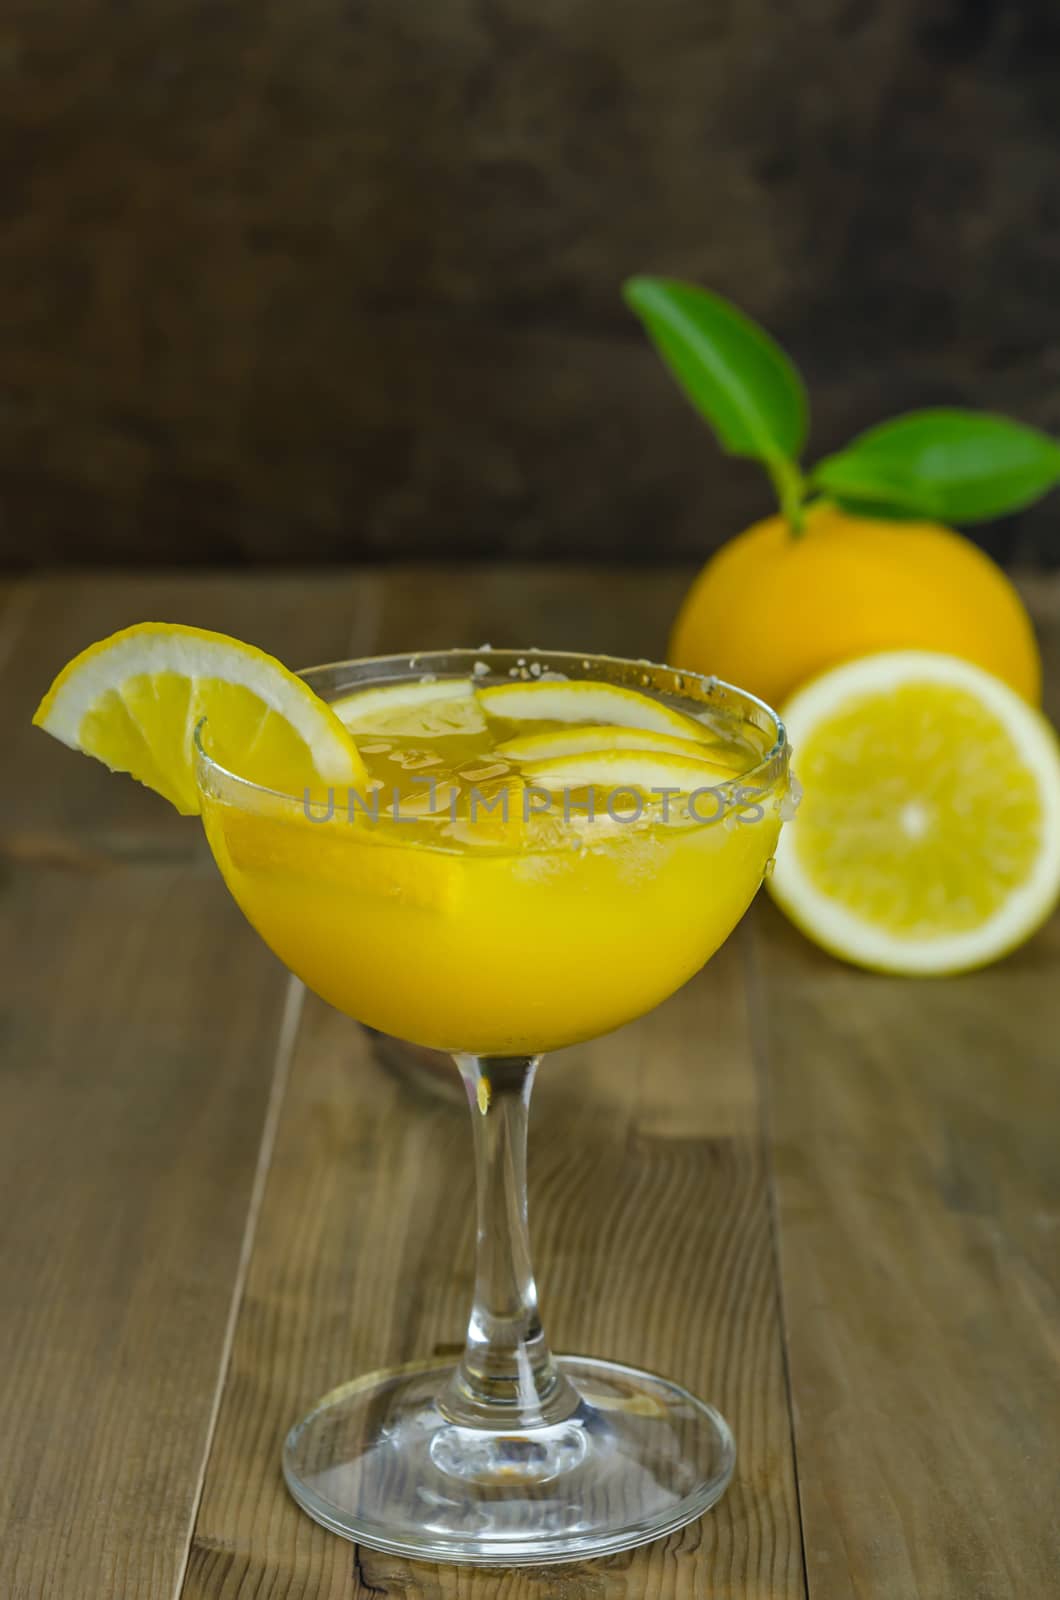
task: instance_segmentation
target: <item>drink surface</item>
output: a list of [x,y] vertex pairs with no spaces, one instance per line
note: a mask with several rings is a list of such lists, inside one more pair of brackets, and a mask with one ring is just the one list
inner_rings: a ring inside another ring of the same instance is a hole
[[781,779],[768,788],[753,779],[770,742],[754,723],[595,683],[502,685],[412,679],[344,694],[332,704],[353,734],[369,774],[366,784],[302,802],[236,784],[203,790],[203,824],[229,888],[254,926],[286,964],[323,998],[365,1023],[420,1044],[481,1054],[531,1054],[604,1033],[652,1008],[693,974],[724,940],[757,890],[776,842],[784,800]]

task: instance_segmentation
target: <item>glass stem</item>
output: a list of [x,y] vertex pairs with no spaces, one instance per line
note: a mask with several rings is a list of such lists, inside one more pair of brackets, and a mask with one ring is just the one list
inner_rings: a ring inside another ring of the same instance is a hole
[[580,1403],[578,1393],[560,1371],[547,1346],[540,1319],[530,1252],[527,1216],[526,1153],[529,1101],[539,1058],[455,1056],[463,1080],[472,1118],[477,1190],[477,1247],[474,1295],[463,1356],[438,1405],[451,1421],[465,1426],[507,1429],[550,1425],[569,1417]]

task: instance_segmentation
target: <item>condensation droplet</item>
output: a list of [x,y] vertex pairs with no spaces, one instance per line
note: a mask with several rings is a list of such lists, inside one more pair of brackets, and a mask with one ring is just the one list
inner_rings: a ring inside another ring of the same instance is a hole
[[789,822],[794,819],[803,796],[802,786],[795,775],[791,774],[789,780],[789,786],[787,791],[780,799],[777,805],[778,814],[783,822]]

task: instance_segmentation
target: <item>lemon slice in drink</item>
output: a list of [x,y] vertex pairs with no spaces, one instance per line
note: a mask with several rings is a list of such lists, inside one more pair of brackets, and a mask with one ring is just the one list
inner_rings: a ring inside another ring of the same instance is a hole
[[987,964],[1021,944],[1046,919],[1060,892],[1060,760],[1055,736],[1045,720],[1000,680],[957,658],[916,651],[873,655],[831,670],[796,695],[783,711],[805,795],[796,819],[782,834],[768,888],[797,926],[824,948],[850,962],[883,971],[914,974],[954,973]]
[[751,754],[716,742],[706,743],[666,733],[619,725],[586,726],[574,725],[535,734],[520,735],[496,745],[496,754],[521,763],[602,751],[647,751],[712,762],[734,774],[753,763]]
[[206,717],[208,749],[226,768],[261,785],[295,795],[320,784],[351,785],[363,782],[367,776],[354,742],[339,720],[302,680],[264,652],[217,632],[170,624],[145,623],[124,630],[90,646],[62,669],[37,709],[33,722],[71,747],[97,758],[112,770],[127,772],[159,793],[185,815],[200,811],[193,766],[193,733],[200,720]]
[[612,684],[585,680],[548,680],[517,681],[476,690],[479,702],[490,717],[512,721],[548,721],[629,727],[668,734],[688,740],[709,741],[714,735],[706,726],[636,691]]
[[525,763],[521,770],[528,784],[553,791],[586,789],[607,790],[615,794],[636,791],[650,796],[657,791],[686,794],[714,788],[733,780],[732,768],[695,757],[636,750],[632,751],[609,749],[562,755]]
[[469,679],[444,679],[421,682],[405,682],[357,691],[332,702],[332,709],[347,728],[358,733],[379,735],[435,737],[452,734],[485,732],[486,721]]

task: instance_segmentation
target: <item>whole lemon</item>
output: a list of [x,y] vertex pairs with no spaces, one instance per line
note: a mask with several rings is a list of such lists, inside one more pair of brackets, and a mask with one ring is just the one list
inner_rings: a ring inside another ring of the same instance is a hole
[[939,524],[858,517],[826,502],[806,510],[803,530],[797,535],[780,514],[755,524],[720,548],[698,575],[679,612],[669,646],[672,664],[726,679],[779,706],[799,684],[842,661],[880,650],[924,648],[963,657],[1000,677],[1033,705],[1041,700],[1041,662],[1033,628],[1018,593],[1001,569],[969,539]]

